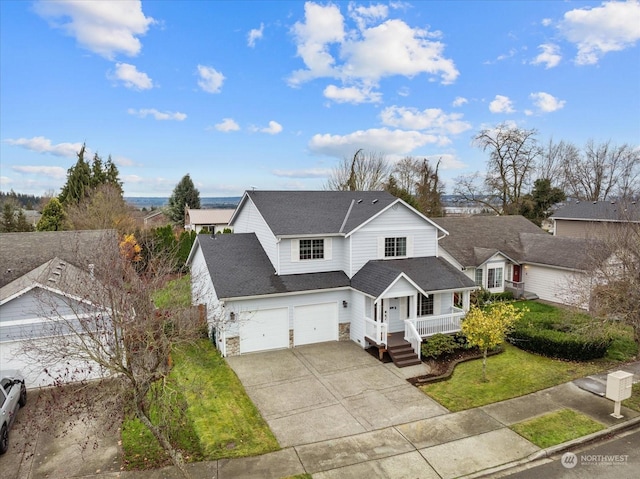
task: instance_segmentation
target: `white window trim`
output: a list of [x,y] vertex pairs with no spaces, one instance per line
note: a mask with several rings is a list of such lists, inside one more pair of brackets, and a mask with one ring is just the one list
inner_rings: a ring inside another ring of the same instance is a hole
[[300,244],[301,238],[296,238],[291,240],[291,261],[294,262],[310,262],[327,261],[332,259],[332,238],[303,238],[301,239],[308,240],[323,240],[323,258],[300,259]]

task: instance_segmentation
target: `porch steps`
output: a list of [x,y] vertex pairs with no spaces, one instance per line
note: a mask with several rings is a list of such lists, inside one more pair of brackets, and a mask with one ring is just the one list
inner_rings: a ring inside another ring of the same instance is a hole
[[410,343],[403,341],[404,342],[394,345],[388,345],[387,351],[393,362],[398,368],[421,364],[421,361],[413,350]]
[[539,299],[538,295],[535,294],[535,293],[524,291],[524,292],[521,296],[523,299],[528,300],[534,300]]

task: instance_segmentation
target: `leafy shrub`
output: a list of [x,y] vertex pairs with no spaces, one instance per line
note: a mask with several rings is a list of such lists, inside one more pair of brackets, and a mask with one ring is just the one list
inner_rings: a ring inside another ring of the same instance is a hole
[[469,348],[468,340],[464,333],[461,330],[453,335],[453,338],[458,348]]
[[492,293],[490,297],[490,301],[494,302],[498,302],[511,301],[514,299],[514,294],[510,291],[503,291],[505,292],[497,293]]
[[554,329],[541,329],[518,325],[508,336],[509,342],[522,349],[550,357],[569,360],[585,361],[604,357],[611,341],[604,337],[589,338],[576,333],[559,331]]
[[453,336],[439,333],[428,338],[421,346],[422,356],[427,357],[437,358],[442,355],[454,352],[459,347],[458,344]]

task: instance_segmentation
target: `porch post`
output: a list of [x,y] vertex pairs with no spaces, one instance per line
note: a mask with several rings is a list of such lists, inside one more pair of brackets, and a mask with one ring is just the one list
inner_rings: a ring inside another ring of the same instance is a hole
[[417,297],[417,292],[412,295],[411,306],[411,318],[417,319]]
[[465,311],[469,311],[470,307],[470,291],[466,290],[464,291],[463,292],[463,310]]

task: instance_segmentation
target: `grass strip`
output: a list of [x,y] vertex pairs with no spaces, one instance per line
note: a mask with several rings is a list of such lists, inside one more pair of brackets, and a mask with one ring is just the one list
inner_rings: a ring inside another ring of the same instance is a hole
[[539,447],[543,449],[549,447],[582,437],[604,429],[604,425],[583,414],[570,409],[563,409],[536,418],[512,425],[511,429]]

